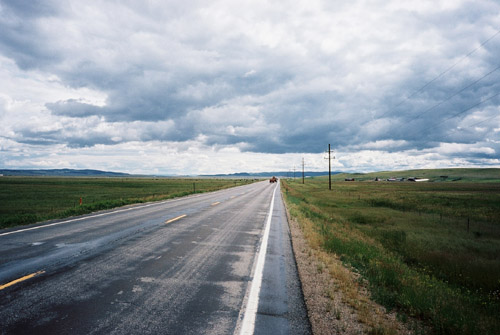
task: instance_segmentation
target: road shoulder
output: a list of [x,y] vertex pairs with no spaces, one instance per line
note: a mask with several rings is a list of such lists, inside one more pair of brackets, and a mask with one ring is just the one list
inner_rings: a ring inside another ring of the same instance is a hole
[[368,290],[358,274],[346,268],[336,256],[320,250],[319,246],[310,246],[307,237],[313,232],[305,231],[298,221],[291,217],[285,202],[285,206],[292,239],[292,245],[302,287],[305,302],[313,334],[358,334],[362,333],[385,334],[411,334],[410,330],[402,323],[397,320],[395,313],[388,313],[384,308],[371,300]]

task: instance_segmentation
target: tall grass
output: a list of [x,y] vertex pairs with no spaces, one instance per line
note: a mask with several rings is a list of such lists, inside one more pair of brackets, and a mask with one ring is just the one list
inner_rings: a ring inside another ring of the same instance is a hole
[[249,183],[252,181],[244,178],[240,180],[230,179],[182,179],[160,178],[71,178],[49,177],[0,177],[0,228],[22,225],[50,219],[60,218],[88,213],[98,210],[108,209],[129,204],[166,199],[196,193],[206,192]]
[[340,257],[343,262],[357,269],[368,282],[373,298],[388,308],[397,310],[403,320],[409,316],[423,320],[438,334],[497,334],[500,327],[500,239],[500,184],[482,183],[407,183],[335,182],[332,191],[328,191],[328,181],[320,179],[310,179],[305,185],[291,181],[283,181],[284,195],[293,215],[305,222],[311,222],[321,239],[321,249]]

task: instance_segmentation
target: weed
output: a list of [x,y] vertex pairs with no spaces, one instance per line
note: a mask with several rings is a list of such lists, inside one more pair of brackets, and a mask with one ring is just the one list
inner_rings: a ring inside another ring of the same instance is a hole
[[337,320],[341,320],[341,313],[340,309],[336,308],[335,307],[334,312],[335,317]]
[[368,334],[371,335],[384,335],[388,334],[385,328],[378,326],[380,327],[376,327],[369,330]]

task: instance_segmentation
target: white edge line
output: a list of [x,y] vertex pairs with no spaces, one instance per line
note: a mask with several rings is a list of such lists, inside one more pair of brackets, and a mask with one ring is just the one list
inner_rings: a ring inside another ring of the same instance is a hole
[[274,206],[274,202],[277,186],[276,186],[273,193],[271,204],[259,252],[253,278],[250,289],[247,305],[245,311],[240,333],[241,335],[252,334],[254,333],[255,323],[259,302],[259,298],[266,255],[270,228]]

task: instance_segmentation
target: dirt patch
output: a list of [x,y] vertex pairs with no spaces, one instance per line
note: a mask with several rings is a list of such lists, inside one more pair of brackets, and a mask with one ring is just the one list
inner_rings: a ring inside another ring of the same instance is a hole
[[292,237],[292,243],[309,318],[312,328],[313,334],[409,334],[413,333],[404,324],[396,319],[395,313],[387,313],[385,308],[372,301],[366,288],[366,284],[355,271],[346,268],[336,256],[325,252],[317,248],[311,247],[304,236],[303,230],[297,221],[290,216],[287,209],[288,220]]

